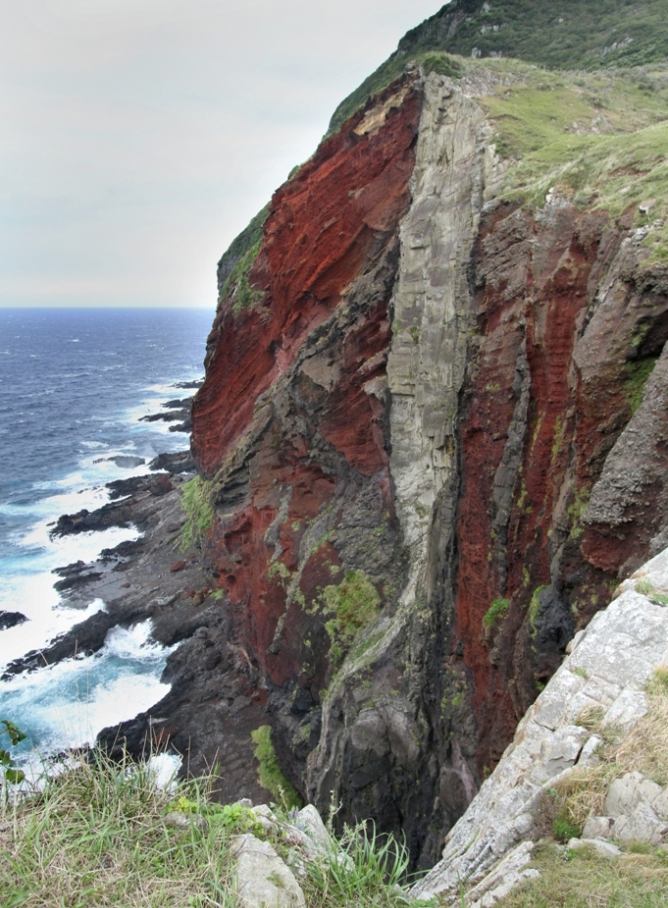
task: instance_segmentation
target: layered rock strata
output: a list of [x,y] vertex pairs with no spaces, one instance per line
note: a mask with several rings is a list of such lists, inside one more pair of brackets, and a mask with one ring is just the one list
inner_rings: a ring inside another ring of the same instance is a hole
[[668,286],[660,271],[639,268],[645,253],[627,220],[576,208],[567,196],[553,190],[537,212],[503,199],[503,166],[480,99],[489,86],[411,71],[356,113],[274,197],[256,256],[247,273],[229,273],[207,348],[206,379],[193,406],[193,452],[214,510],[214,525],[200,540],[204,561],[224,596],[220,609],[267,696],[276,752],[285,771],[302,794],[324,811],[333,795],[344,805],[339,820],[372,816],[383,830],[405,833],[417,862],[426,867],[513,735],[517,723],[559,664],[572,634],[608,602],[613,587],[662,544],[668,517],[665,488],[666,382],[661,354],[668,332]]

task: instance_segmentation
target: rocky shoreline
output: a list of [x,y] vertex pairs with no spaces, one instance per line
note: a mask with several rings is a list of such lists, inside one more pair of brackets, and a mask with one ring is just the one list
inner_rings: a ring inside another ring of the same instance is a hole
[[[80,561],[55,569],[55,587],[69,607],[82,610],[100,598],[106,607],[82,621],[41,650],[33,650],[7,666],[1,680],[69,659],[92,655],[102,650],[110,630],[152,620],[151,639],[172,649],[161,679],[172,686],[168,694],[149,711],[99,733],[98,744],[117,756],[125,748],[137,758],[151,749],[168,749],[183,757],[182,772],[198,775],[218,763],[222,768],[216,795],[224,803],[248,796],[256,802],[267,799],[268,792],[258,784],[250,732],[264,722],[266,693],[258,688],[258,676],[246,653],[234,640],[220,602],[213,593],[215,578],[204,573],[197,553],[182,553],[180,536],[187,518],[182,508],[181,488],[193,476],[194,466],[189,451],[160,455],[148,465],[150,473],[107,483],[110,501],[95,510],[62,515],[50,531],[51,537],[106,530],[111,527],[135,527],[141,535],[102,552],[94,563]],[[2,612],[2,622],[19,622],[23,616]]]

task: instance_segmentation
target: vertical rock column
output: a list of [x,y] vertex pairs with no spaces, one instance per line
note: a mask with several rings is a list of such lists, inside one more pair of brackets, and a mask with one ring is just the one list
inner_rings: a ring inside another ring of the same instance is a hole
[[409,571],[393,602],[373,626],[368,643],[359,657],[350,656],[330,685],[319,745],[309,758],[309,795],[325,810],[332,790],[353,817],[373,817],[383,831],[403,832],[418,863],[427,866],[438,853],[445,831],[461,814],[477,789],[468,763],[474,763],[475,737],[469,705],[462,704],[469,718],[463,731],[440,713],[444,671],[441,666],[453,615],[453,591],[434,579],[454,574],[454,534],[458,483],[457,424],[460,391],[465,375],[471,300],[467,274],[482,205],[496,175],[491,130],[479,105],[450,81],[434,73],[425,79],[423,108],[411,186],[412,204],[400,227],[400,265],[391,305],[392,337],[387,369],[390,400],[391,474],[395,507],[409,555]]
[[401,227],[401,262],[393,302],[393,337],[387,368],[391,397],[391,470],[400,522],[411,551],[412,575],[403,597],[406,604],[415,599],[416,586],[423,580],[430,534],[438,499],[456,468],[456,431],[459,393],[465,374],[471,298],[467,274],[482,205],[496,174],[491,129],[480,106],[446,78],[433,74],[427,77],[415,168],[411,184],[413,204]]

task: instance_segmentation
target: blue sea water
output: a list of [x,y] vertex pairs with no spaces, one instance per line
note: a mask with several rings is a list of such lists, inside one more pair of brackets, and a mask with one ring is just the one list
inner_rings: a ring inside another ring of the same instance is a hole
[[[167,422],[141,423],[140,417],[157,411],[166,400],[192,395],[174,384],[201,378],[205,341],[213,315],[208,309],[0,309],[0,611],[21,611],[29,620],[16,627],[0,631],[0,668],[30,650],[44,647],[54,636],[106,605],[99,599],[83,613],[65,604],[53,588],[53,569],[77,560],[92,561],[103,548],[137,536],[135,529],[117,529],[50,540],[48,526],[62,514],[99,506],[108,500],[105,482],[146,472],[147,467],[121,468],[108,458],[126,454],[149,460],[160,452],[187,449],[188,435],[170,431]],[[0,719],[12,720],[29,733],[26,744],[47,752],[89,743],[103,726],[132,717],[156,702],[169,690],[159,679],[168,653],[150,640],[150,623],[110,632],[104,649],[97,656],[69,661],[0,683]]]

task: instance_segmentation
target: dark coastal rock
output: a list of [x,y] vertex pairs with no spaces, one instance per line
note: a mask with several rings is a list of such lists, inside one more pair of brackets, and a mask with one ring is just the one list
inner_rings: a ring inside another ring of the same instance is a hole
[[169,429],[170,432],[178,432],[189,433],[192,428],[192,420],[189,416],[184,422],[179,424],[170,426]]
[[170,412],[164,413],[157,413],[151,414],[141,417],[139,421],[152,423],[155,422],[173,422],[182,418],[182,414],[178,412]]
[[190,473],[195,471],[195,463],[189,450],[170,454],[166,453],[160,454],[149,463],[150,470],[160,470],[165,471],[170,474]]
[[8,629],[20,625],[28,620],[25,615],[19,612],[0,611],[0,630]]
[[175,383],[173,387],[178,389],[189,390],[196,390],[200,388],[203,384],[203,380],[191,380],[193,381],[179,382]]
[[118,455],[107,459],[122,468],[133,468],[145,464],[145,459],[141,457],[125,455]]
[[82,561],[78,561],[67,566],[60,568],[56,568],[51,572],[63,578],[54,584],[54,588],[59,592],[63,592],[88,583],[98,579],[102,576],[100,572],[94,570],[92,565],[87,565]]
[[155,496],[161,496],[171,491],[173,487],[166,472],[154,475],[150,474],[111,481],[105,485],[109,490],[109,498],[113,501],[142,492],[147,492]]
[[145,497],[160,497],[166,495],[174,488],[167,473],[157,473],[113,481],[108,484],[110,502],[91,512],[86,509],[71,515],[61,515],[50,533],[51,538],[85,532],[105,530],[111,527],[128,527],[133,525],[142,531],[146,524],[142,510],[137,507],[138,501]]
[[50,531],[50,537],[53,538],[85,532],[104,530],[113,527],[129,527],[132,522],[132,510],[123,503],[106,505],[92,512],[84,509],[74,515],[62,515],[58,520],[54,529]]
[[46,665],[55,664],[65,659],[92,654],[102,648],[108,631],[116,623],[111,615],[105,612],[99,612],[77,625],[67,634],[57,639],[46,650],[32,650],[20,658],[9,663],[0,680],[8,680],[16,675],[42,668]]
[[141,538],[134,540],[126,540],[120,543],[116,546],[112,548],[106,548],[101,551],[100,556],[100,561],[121,560],[130,558],[137,555],[145,549],[145,541]]
[[172,400],[164,403],[162,411],[141,417],[139,421],[151,423],[157,422],[176,423],[180,425],[170,427],[170,431],[189,431],[191,423],[192,397],[179,400]]
[[127,455],[118,455],[110,457],[98,459],[94,461],[95,464],[105,462],[112,462],[122,468],[133,468],[145,464],[145,459],[137,456]]
[[139,421],[152,422],[162,421],[172,423],[182,420],[175,425],[170,425],[169,432],[182,432],[186,433],[190,431],[192,424],[191,418],[189,413],[178,412],[174,411],[166,414],[152,414],[143,418]]

